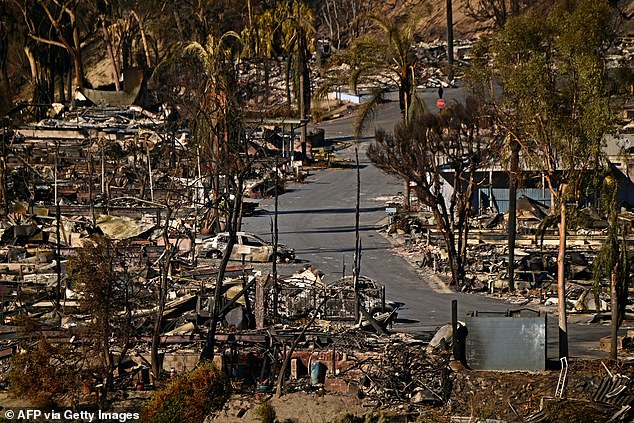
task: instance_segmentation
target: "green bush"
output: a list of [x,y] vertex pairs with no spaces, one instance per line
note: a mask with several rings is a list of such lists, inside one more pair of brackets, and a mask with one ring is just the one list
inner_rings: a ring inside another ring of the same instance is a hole
[[332,423],[353,423],[357,420],[354,414],[353,414],[349,412],[343,412],[334,417],[336,418],[334,418],[331,422]]
[[257,419],[263,423],[274,423],[276,419],[276,413],[273,406],[271,405],[270,401],[263,401],[257,404],[255,411],[255,415]]
[[219,370],[210,363],[206,363],[191,372],[181,376],[156,393],[146,407],[143,416],[143,422],[154,423],[184,422],[191,423],[203,422],[206,416],[222,409],[230,394],[230,386]]

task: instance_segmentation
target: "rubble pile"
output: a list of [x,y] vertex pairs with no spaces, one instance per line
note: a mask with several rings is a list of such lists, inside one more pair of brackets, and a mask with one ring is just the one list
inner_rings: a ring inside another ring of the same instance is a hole
[[[389,411],[417,416],[424,410],[435,409],[445,404],[449,397],[451,389],[449,363],[450,355],[443,347],[424,352],[429,338],[399,334],[393,334],[389,336],[378,336],[352,329],[341,331],[322,331],[314,327],[299,340],[298,347],[292,355],[291,362],[284,385],[286,393],[337,393],[357,396],[366,409]],[[256,392],[265,395],[273,390],[270,377],[275,373],[261,372],[262,366],[278,367],[282,358],[283,345],[279,344],[263,354],[264,343],[259,353],[254,350],[249,352],[250,360],[243,359],[247,350],[241,349],[239,354],[232,359],[224,355],[225,364],[238,363],[239,372],[233,374],[233,387],[243,394]],[[227,412],[241,418],[252,405],[240,395],[240,408],[230,404]],[[247,380],[249,374],[261,375],[255,384]],[[283,332],[276,331],[280,340]]]
[[[556,285],[557,269],[558,239],[555,233],[539,234],[536,229],[547,215],[542,206],[536,205],[526,199],[515,251],[515,294],[508,293],[508,248],[506,244],[506,233],[503,225],[505,218],[499,214],[471,219],[465,267],[465,284],[459,288],[463,291],[480,292],[520,305],[547,306],[557,305],[557,289]],[[397,214],[383,229],[395,245],[398,252],[419,269],[432,271],[449,284],[450,276],[448,257],[441,234],[437,229],[430,212],[420,212],[409,214]],[[570,313],[604,313],[610,310],[610,298],[607,289],[595,294],[592,265],[605,237],[603,230],[591,233],[580,228],[577,235],[569,235],[566,265],[566,279],[567,283],[566,306]],[[627,318],[634,318],[634,303],[627,306]],[[593,218],[587,226],[602,227],[598,218]]]
[[[151,112],[140,107],[79,106],[68,109],[56,104],[48,118],[36,124],[18,126],[7,120],[1,134],[6,171],[0,183],[5,189],[2,199],[0,229],[0,383],[4,389],[11,356],[30,351],[42,340],[81,356],[87,369],[101,368],[94,345],[107,345],[114,369],[111,383],[92,376],[85,379],[86,391],[77,393],[79,401],[97,396],[117,399],[122,391],[154,387],[157,378],[191,370],[200,359],[214,313],[214,295],[223,247],[209,255],[212,236],[222,237],[224,199],[210,195],[216,182],[222,190],[226,175],[219,175],[217,182],[202,176],[208,161],[194,144],[188,129],[177,128],[170,110]],[[288,340],[298,336],[298,312],[273,334],[254,330],[257,314],[261,328],[279,317],[273,310],[271,264],[255,264],[273,260],[273,245],[251,234],[240,233],[230,258],[243,264],[229,263],[221,286],[222,317],[216,337],[219,364],[233,376],[240,374],[238,357],[267,357],[257,370],[263,379],[279,371],[280,359]],[[85,305],[90,295],[69,271],[69,262],[87,245],[95,248],[95,235],[107,241],[101,257],[107,257],[117,290],[126,290],[124,312],[106,314],[114,328],[103,344],[96,341],[94,311]],[[283,192],[286,181],[303,177],[292,153],[295,135],[278,130],[263,131],[247,141],[253,164],[246,178],[246,194],[260,198]],[[328,290],[312,281],[312,292],[334,296],[329,301],[330,314],[315,317],[346,320],[346,328],[357,324],[347,311],[350,292],[334,285]],[[278,244],[277,259],[283,263],[294,261],[294,250]],[[380,287],[369,295],[367,307],[386,304]],[[158,335],[159,375],[152,370],[152,346]],[[241,212],[243,216],[256,212],[258,203],[246,200]],[[318,296],[313,296],[313,307],[300,312],[313,316],[318,312]],[[291,290],[299,288],[291,281],[280,280],[278,286]],[[288,297],[281,295],[281,304],[286,306]]]
[[501,419],[505,421],[513,421],[520,420],[529,422],[553,421],[557,414],[549,414],[549,402],[560,403],[561,408],[586,406],[593,410],[599,410],[600,421],[607,421],[614,416],[614,422],[631,419],[634,389],[628,376],[632,373],[631,364],[628,368],[612,362],[610,370],[599,362],[575,361],[570,364],[564,398],[555,397],[558,380],[554,372],[524,372],[510,371],[502,372],[480,371],[459,371],[452,374],[453,384],[450,409],[453,416],[469,416],[481,419]]
[[365,396],[369,404],[383,408],[396,409],[403,411],[413,411],[420,407],[444,404],[447,400],[451,391],[449,376],[450,371],[448,366],[451,354],[441,349],[431,352],[427,352],[421,347],[427,343],[411,338],[404,337],[388,341],[379,356],[374,359],[366,360],[359,369],[363,375],[358,386],[359,391]]

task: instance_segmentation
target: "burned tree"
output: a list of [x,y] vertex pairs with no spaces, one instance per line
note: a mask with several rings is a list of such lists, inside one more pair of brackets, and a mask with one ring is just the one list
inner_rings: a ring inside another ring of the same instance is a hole
[[133,337],[132,315],[134,300],[138,291],[134,288],[126,268],[125,259],[112,240],[96,235],[76,250],[77,254],[68,260],[68,272],[70,280],[81,295],[80,308],[93,317],[86,328],[86,336],[93,341],[103,379],[107,390],[111,387],[114,371],[125,358]]
[[[71,58],[74,67],[75,81],[75,88],[84,88],[84,66],[82,56],[82,42],[80,24],[91,18],[91,9],[85,8],[86,4],[77,0],[68,0],[63,2],[43,0],[25,0],[21,2],[16,2],[21,11],[28,30],[28,37],[38,43],[58,47],[65,50]],[[43,35],[41,27],[45,21],[51,30]]]
[[205,346],[201,355],[202,360],[212,359],[213,355],[217,326],[225,312],[223,301],[223,284],[226,268],[236,241],[241,212],[245,181],[250,168],[250,163],[243,122],[240,90],[238,62],[240,39],[237,33],[228,32],[219,37],[210,36],[205,44],[192,42],[184,50],[192,60],[189,71],[197,71],[202,77],[196,86],[190,87],[193,101],[182,106],[193,125],[192,133],[201,156],[201,172],[212,192],[210,206],[214,216],[215,229],[219,231],[224,229],[229,235],[225,253],[220,263],[212,298],[211,314]]
[[[395,127],[394,135],[378,130],[376,136],[376,143],[369,147],[368,156],[374,164],[387,173],[411,180],[417,184],[415,191],[420,201],[432,211],[436,223],[444,239],[449,259],[453,283],[458,286],[464,283],[464,269],[468,232],[467,220],[471,211],[471,201],[476,184],[475,177],[481,166],[488,163],[498,150],[499,139],[490,129],[490,121],[483,104],[473,98],[468,98],[465,105],[456,102],[438,115],[428,114],[416,116],[407,123],[402,122]],[[443,176],[448,178],[450,182],[444,181]]]
[[162,330],[164,314],[168,291],[168,277],[170,273],[171,261],[174,255],[175,249],[170,243],[169,236],[170,223],[173,211],[168,207],[162,234],[165,247],[163,252],[161,261],[158,285],[156,314],[152,334],[151,348],[150,353],[152,372],[155,378],[160,378],[159,351],[160,341],[160,337]]
[[492,21],[493,26],[497,28],[502,28],[510,17],[519,15],[522,10],[526,9],[529,3],[525,0],[469,0],[466,5],[465,9],[466,15],[480,21],[485,20]]
[[598,254],[594,263],[594,280],[595,302],[599,312],[599,294],[604,280],[608,278],[611,301],[611,339],[610,358],[616,361],[618,350],[618,330],[624,320],[628,296],[628,288],[631,265],[629,258],[625,232],[625,228],[619,225],[618,218],[620,208],[617,200],[618,186],[617,179],[609,175],[603,180],[603,205],[608,215],[608,225],[607,239]]
[[589,0],[560,5],[546,14],[533,11],[509,20],[503,30],[494,37],[492,45],[494,77],[502,87],[504,95],[502,104],[496,108],[497,123],[520,148],[523,167],[542,174],[551,195],[551,209],[559,218],[558,293],[560,347],[560,357],[568,357],[565,270],[567,219],[574,210],[568,204],[581,202],[589,177],[604,164],[602,148],[604,135],[610,131],[614,115],[610,108],[610,98],[607,69],[605,65],[606,52],[613,36],[610,27],[610,11],[607,4]]

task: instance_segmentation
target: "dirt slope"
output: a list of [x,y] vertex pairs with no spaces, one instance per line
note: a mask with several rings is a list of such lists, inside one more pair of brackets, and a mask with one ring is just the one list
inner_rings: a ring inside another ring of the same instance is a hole
[[[446,39],[446,0],[428,0],[426,7],[411,7],[418,2],[410,0],[397,0],[390,2],[385,2],[384,11],[390,17],[404,16],[412,11],[416,11],[415,20],[418,34],[429,41],[437,39]],[[477,37],[482,33],[491,29],[492,21],[479,21],[467,15],[467,5],[482,0],[453,0],[453,9],[454,35],[456,39]],[[622,21],[617,30],[622,35],[634,35],[634,16],[629,20]],[[619,0],[621,9],[628,15],[634,15],[634,0]],[[528,2],[534,6],[541,7],[548,7],[555,4],[557,0],[536,0]]]

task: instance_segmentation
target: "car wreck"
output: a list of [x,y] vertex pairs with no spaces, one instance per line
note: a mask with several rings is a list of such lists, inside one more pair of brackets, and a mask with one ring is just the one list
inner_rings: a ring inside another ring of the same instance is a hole
[[[269,262],[273,260],[275,248],[271,244],[254,234],[239,231],[236,235],[236,242],[232,249],[229,260],[252,262]],[[197,250],[199,255],[210,258],[220,258],[225,254],[229,238],[229,233],[224,232],[214,236],[197,240]],[[278,262],[292,262],[295,258],[295,250],[283,244],[278,244],[275,256]]]

